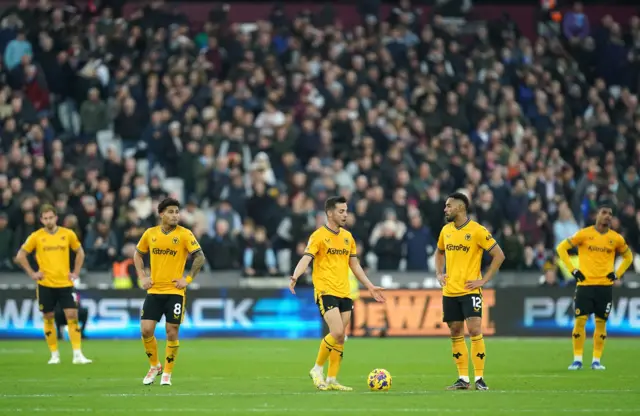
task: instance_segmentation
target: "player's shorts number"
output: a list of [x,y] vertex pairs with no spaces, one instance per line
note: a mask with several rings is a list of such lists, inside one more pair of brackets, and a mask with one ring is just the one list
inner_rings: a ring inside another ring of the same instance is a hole
[[174,306],[173,313],[176,315],[180,315],[182,310],[182,305],[180,303],[176,303]]
[[472,296],[471,299],[472,299],[473,307],[474,308],[478,309],[482,307],[482,298],[478,296]]
[[611,312],[612,304],[611,302],[608,302],[606,305],[605,313],[608,314]]

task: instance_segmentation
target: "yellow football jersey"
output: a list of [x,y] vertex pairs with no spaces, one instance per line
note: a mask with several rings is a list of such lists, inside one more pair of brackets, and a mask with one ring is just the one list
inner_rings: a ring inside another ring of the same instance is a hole
[[483,253],[492,249],[497,243],[487,229],[476,222],[469,219],[458,228],[453,223],[449,223],[443,227],[438,240],[438,249],[445,254],[445,264],[447,277],[447,282],[443,289],[443,295],[453,297],[480,293],[480,289],[469,291],[465,288],[465,283],[470,280],[478,280],[482,278],[481,271],[481,265]]
[[304,254],[313,257],[313,268],[312,279],[316,298],[321,295],[329,295],[346,298],[350,297],[349,269],[349,261],[351,257],[357,257],[357,251],[355,241],[350,232],[342,228],[336,232],[324,226],[315,231],[310,238]]
[[35,250],[35,256],[39,267],[39,271],[43,273],[43,279],[38,282],[39,285],[54,288],[71,287],[73,284],[69,277],[71,271],[70,266],[70,254],[69,249],[76,251],[82,246],[75,232],[65,227],[58,227],[55,233],[51,234],[43,228],[32,233],[21,247],[26,253],[31,253]]
[[576,283],[580,286],[603,285],[611,285],[614,283],[606,277],[608,274],[614,271],[614,265],[616,254],[624,254],[629,248],[623,237],[613,230],[609,230],[605,233],[598,232],[592,225],[579,231],[567,240],[571,246],[578,249],[579,269],[585,277],[585,281]]
[[199,243],[191,231],[183,227],[178,226],[166,234],[159,225],[146,230],[142,236],[136,248],[139,253],[143,254],[150,253],[150,259],[151,279],[154,285],[146,292],[150,294],[184,294],[185,290],[176,288],[173,280],[182,278],[188,256],[201,250]]

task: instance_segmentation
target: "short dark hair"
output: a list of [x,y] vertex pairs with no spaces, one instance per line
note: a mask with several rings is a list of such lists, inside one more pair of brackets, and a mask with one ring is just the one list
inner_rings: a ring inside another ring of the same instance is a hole
[[601,201],[598,206],[598,212],[602,210],[603,209],[610,209],[614,214],[615,210],[615,204],[612,203],[612,201],[606,200],[605,201]]
[[469,209],[469,201],[468,197],[464,194],[460,192],[454,192],[448,196],[448,199],[452,199],[460,201],[464,204],[466,210],[468,211]]
[[347,203],[347,199],[343,196],[335,196],[327,199],[325,203],[325,212],[328,212],[336,208],[337,204]]
[[45,204],[41,206],[39,212],[41,217],[44,213],[51,212],[55,215],[53,216],[57,216],[57,211],[53,205],[49,204]]
[[167,208],[171,206],[176,206],[179,210],[180,206],[180,202],[177,199],[168,197],[170,198],[166,198],[159,203],[157,210],[159,214],[163,213]]

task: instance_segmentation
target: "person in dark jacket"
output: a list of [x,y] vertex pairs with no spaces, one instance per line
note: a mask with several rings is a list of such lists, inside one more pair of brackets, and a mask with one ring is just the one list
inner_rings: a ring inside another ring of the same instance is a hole
[[229,223],[222,219],[216,222],[216,233],[214,237],[205,236],[203,239],[202,247],[210,266],[212,270],[231,270],[238,267],[238,245],[236,239],[229,232]]
[[382,235],[375,244],[374,251],[378,258],[377,269],[380,271],[398,271],[402,252],[402,244],[395,234],[395,226],[393,222],[387,221],[384,225]]
[[263,227],[258,227],[255,232],[253,241],[249,246],[245,248],[243,262],[245,276],[262,276],[275,275],[277,272],[277,263],[275,253],[267,239],[266,229]]
[[413,213],[410,217],[410,224],[404,236],[404,243],[406,251],[407,271],[424,271],[428,270],[427,260],[434,251],[436,242],[429,228],[423,224],[422,219],[419,213]]

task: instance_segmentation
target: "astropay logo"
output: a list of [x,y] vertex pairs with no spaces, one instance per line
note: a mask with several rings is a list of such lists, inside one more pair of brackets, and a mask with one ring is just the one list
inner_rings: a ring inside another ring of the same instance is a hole
[[[573,302],[573,298],[568,296],[556,298],[555,297],[529,297],[524,300],[524,326],[533,328],[543,321],[547,322],[552,321],[558,328],[570,328],[573,324],[574,315]],[[614,327],[622,325],[626,321],[631,328],[636,328],[640,329],[640,297],[621,297],[613,303],[608,320],[608,325]]]

